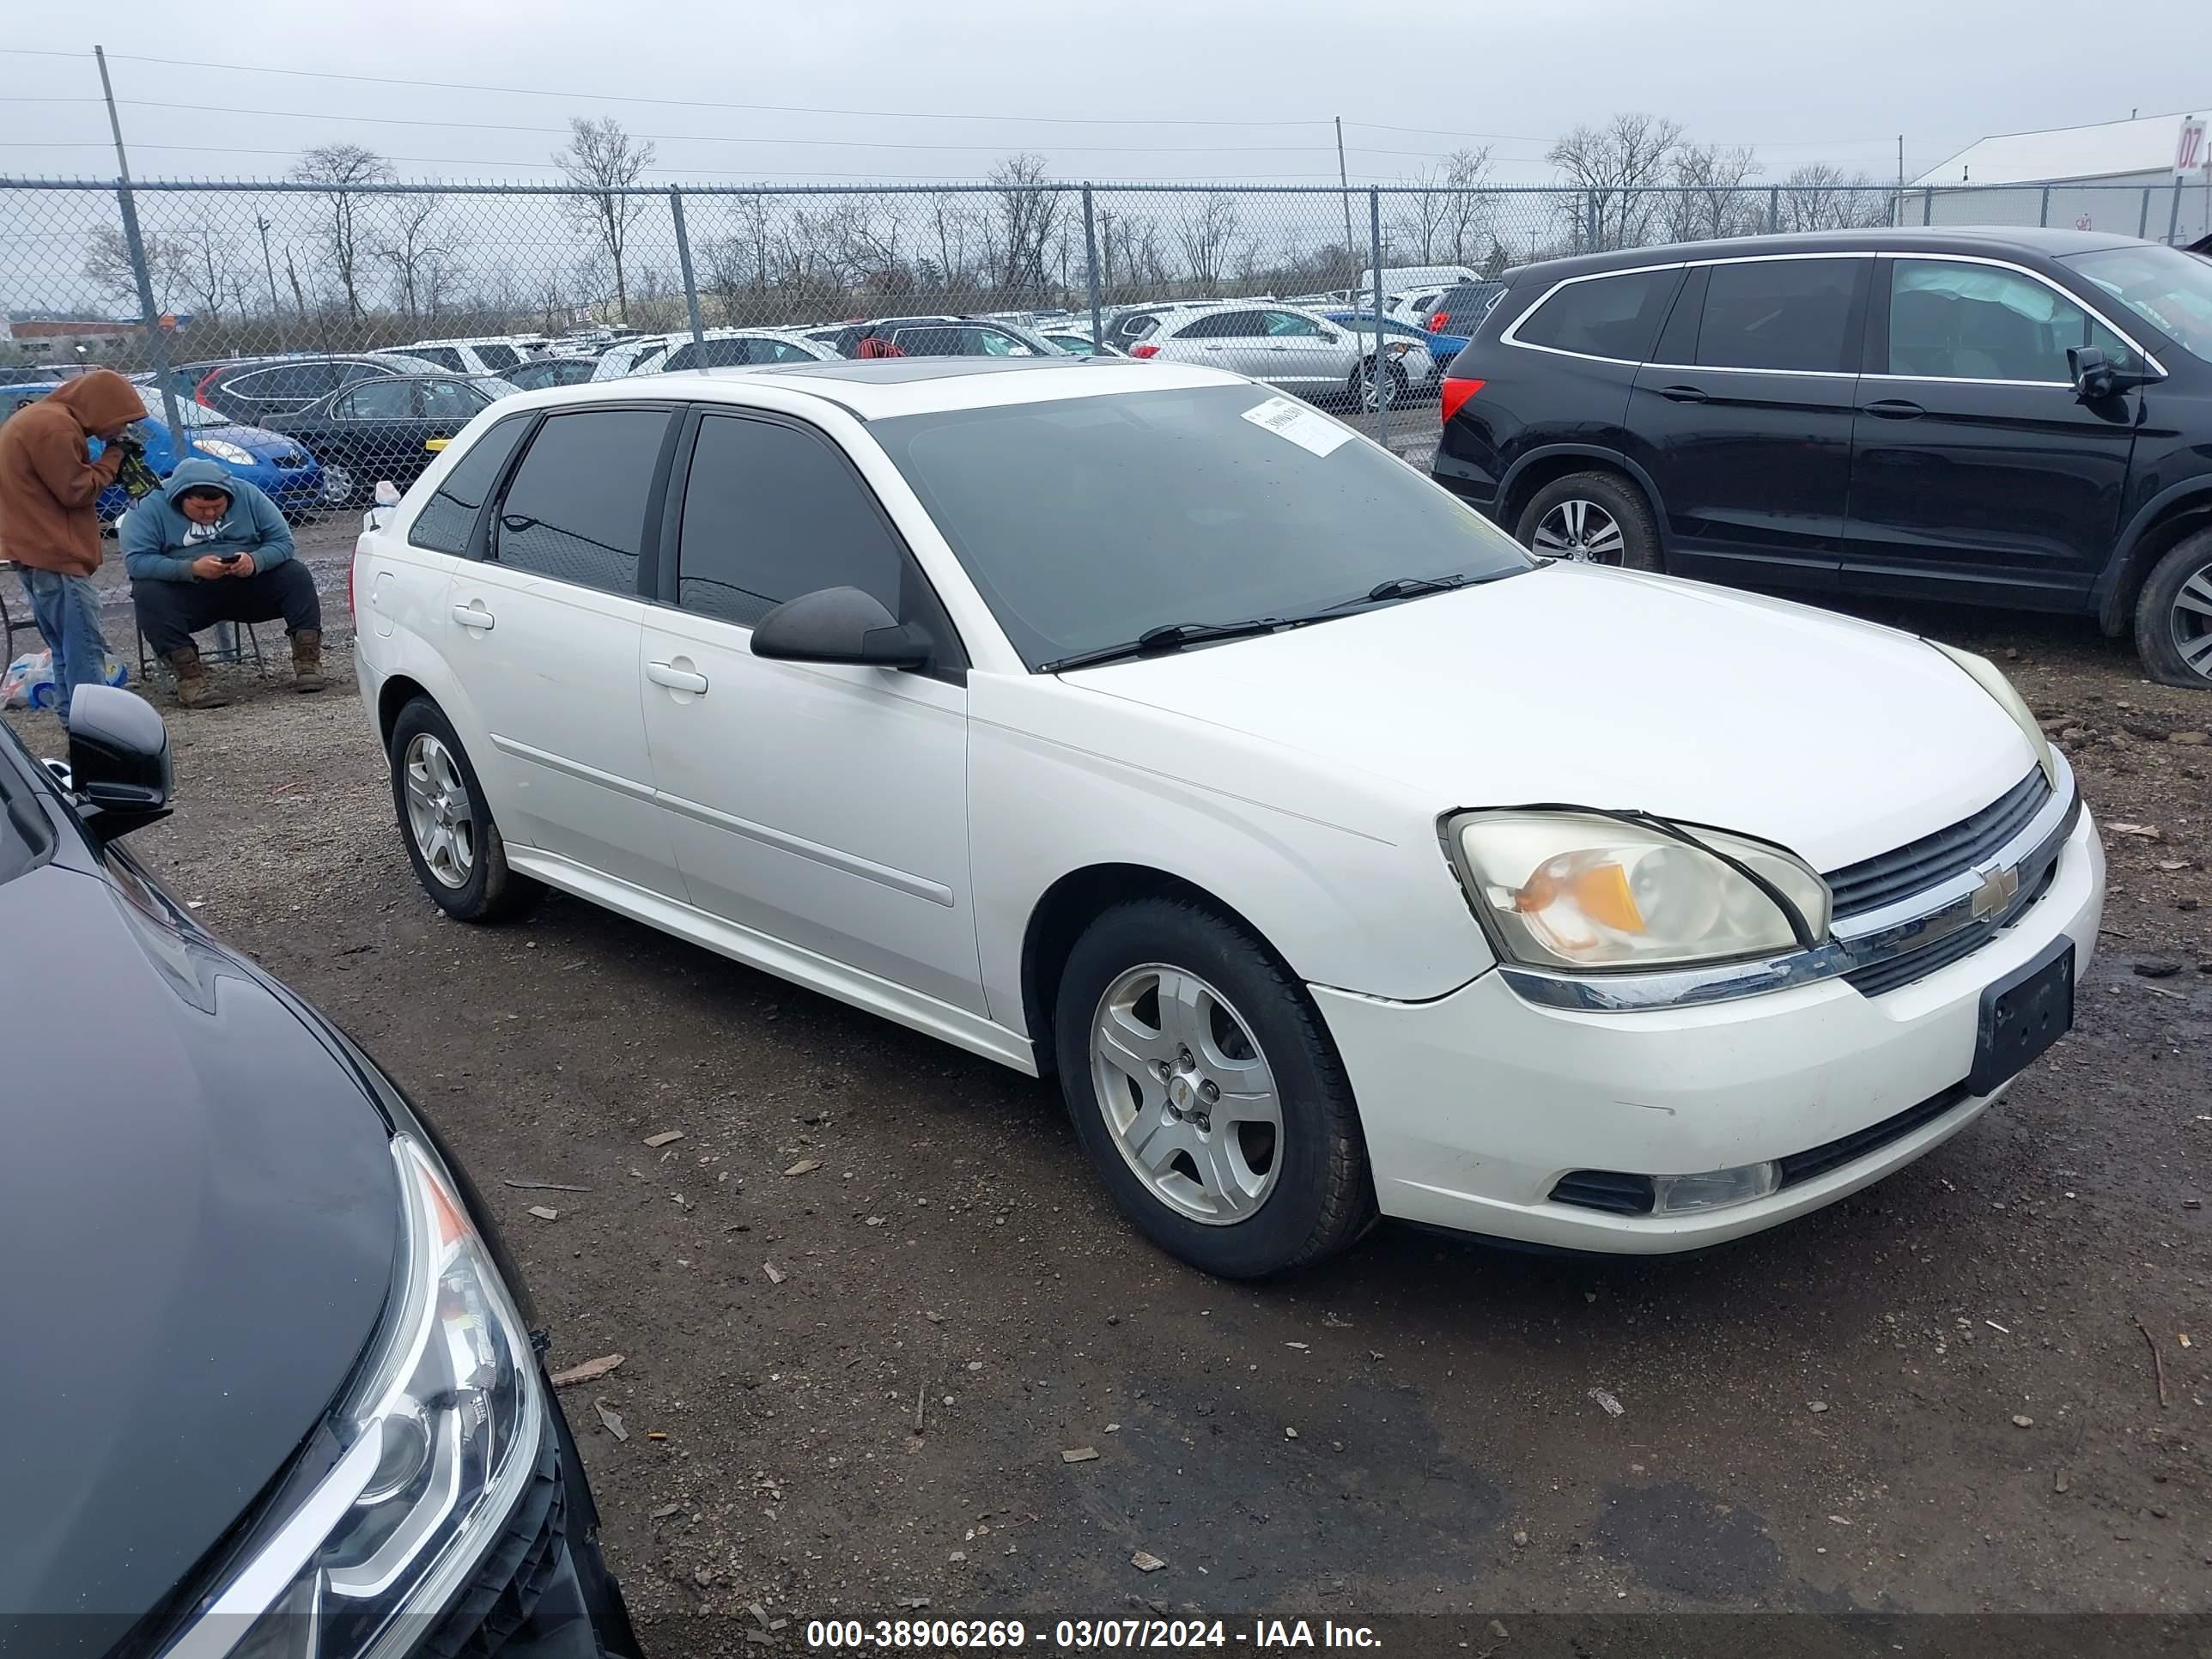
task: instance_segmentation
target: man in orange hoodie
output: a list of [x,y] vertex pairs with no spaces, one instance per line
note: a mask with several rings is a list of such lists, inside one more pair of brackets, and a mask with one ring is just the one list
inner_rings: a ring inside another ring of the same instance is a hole
[[[148,413],[137,390],[119,373],[98,369],[76,378],[0,423],[0,557],[17,566],[40,633],[52,653],[53,676],[64,720],[76,686],[102,679],[107,654],[93,581],[103,557],[96,504],[101,491],[116,481],[125,451],[113,441]],[[96,436],[107,446],[97,461],[88,459],[88,440]]]

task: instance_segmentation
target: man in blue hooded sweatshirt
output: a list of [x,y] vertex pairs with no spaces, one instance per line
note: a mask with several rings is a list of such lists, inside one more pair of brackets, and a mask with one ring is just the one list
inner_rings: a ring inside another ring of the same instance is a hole
[[283,617],[290,639],[296,690],[319,691],[326,683],[320,669],[320,605],[311,574],[296,560],[290,531],[279,508],[264,493],[210,460],[195,458],[179,463],[160,493],[148,495],[126,514],[118,528],[140,631],[175,673],[179,702],[186,708],[216,707],[228,700],[210,682],[193,641],[194,634],[218,623],[250,623]]

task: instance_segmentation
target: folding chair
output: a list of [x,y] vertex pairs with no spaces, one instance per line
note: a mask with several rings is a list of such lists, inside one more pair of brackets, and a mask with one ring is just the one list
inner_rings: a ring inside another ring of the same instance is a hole
[[[250,657],[258,676],[265,678],[268,672],[256,629],[262,624],[220,622],[211,625],[218,641],[213,649],[202,652],[203,663],[242,664]],[[149,684],[151,659],[145,636],[135,628],[133,632],[137,634],[140,684]],[[243,644],[233,629],[244,629]]]
[[0,639],[4,639],[4,647],[0,647],[0,668],[15,659],[13,640],[19,631],[27,633],[43,644],[43,636],[40,634],[34,617],[20,617],[9,607],[8,589],[16,586],[12,571],[0,566]]

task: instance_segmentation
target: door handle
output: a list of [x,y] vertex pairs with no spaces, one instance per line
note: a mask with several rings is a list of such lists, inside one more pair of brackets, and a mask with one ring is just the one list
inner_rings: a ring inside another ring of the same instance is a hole
[[1709,394],[1697,387],[1686,385],[1674,385],[1660,388],[1660,395],[1670,401],[1688,404],[1703,404],[1710,401]]
[[453,618],[457,623],[471,629],[488,632],[495,627],[495,617],[478,601],[473,601],[468,605],[455,605],[452,609]]
[[1286,346],[1280,344],[1274,344],[1267,348],[1269,351],[1277,352],[1286,352],[1291,349]]
[[1893,420],[1908,420],[1920,417],[1926,412],[1923,406],[1911,401],[1900,399],[1882,399],[1863,406],[1863,411],[1876,417]]
[[672,690],[702,695],[708,690],[709,681],[704,675],[676,666],[670,662],[651,661],[647,664],[647,677],[653,683]]

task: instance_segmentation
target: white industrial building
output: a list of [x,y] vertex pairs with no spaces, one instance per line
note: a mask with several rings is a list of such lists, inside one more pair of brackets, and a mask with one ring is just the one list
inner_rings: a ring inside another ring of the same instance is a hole
[[2185,244],[2212,231],[2212,144],[2206,141],[2205,117],[2212,114],[2212,100],[2200,113],[2169,113],[2075,127],[1994,136],[1982,139],[1912,181],[1900,204],[1903,222],[1946,224],[2039,224],[2111,231]]

